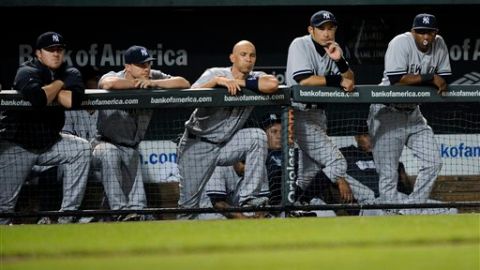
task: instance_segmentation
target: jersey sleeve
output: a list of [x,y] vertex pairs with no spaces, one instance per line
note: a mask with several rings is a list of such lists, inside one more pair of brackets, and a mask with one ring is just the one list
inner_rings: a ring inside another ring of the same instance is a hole
[[118,73],[113,71],[111,71],[107,73],[102,76],[101,77],[99,80],[99,86],[102,81],[103,80],[110,77],[119,77]]
[[65,74],[66,72],[66,75],[63,81],[65,85],[65,89],[71,91],[72,93],[72,108],[76,108],[80,106],[81,102],[83,99],[85,91],[85,87],[83,81],[82,76],[79,70],[73,67],[71,67],[66,69]]
[[308,57],[307,49],[305,45],[302,41],[302,39],[295,39],[290,45],[288,52],[287,63],[288,68],[291,72],[292,79],[298,76],[309,76],[314,74],[314,68],[311,64],[311,60]]
[[192,86],[192,88],[198,88],[202,85],[206,83],[215,77],[216,75],[213,70],[214,69],[207,69],[195,82]]
[[441,36],[437,36],[436,38],[438,43],[438,47],[437,54],[438,52],[439,62],[437,68],[436,73],[441,76],[447,76],[452,75],[449,57],[449,54],[448,49],[444,40]]
[[42,77],[40,73],[31,68],[27,66],[21,66],[17,71],[16,76],[14,80],[13,88],[19,91],[23,96],[27,100],[31,103],[33,107],[45,107],[47,104],[47,97],[45,92],[42,88],[44,85]]
[[152,79],[168,79],[172,77],[171,75],[161,72],[163,71],[157,70],[151,70],[151,74],[150,75]]
[[409,60],[408,51],[409,46],[407,36],[400,35],[396,37],[389,43],[385,56],[385,75],[390,76],[403,75],[407,73],[408,69],[408,58]]

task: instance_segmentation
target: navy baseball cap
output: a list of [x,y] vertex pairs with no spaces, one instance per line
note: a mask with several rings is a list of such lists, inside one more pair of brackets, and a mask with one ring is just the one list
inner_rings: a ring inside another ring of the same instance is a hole
[[141,64],[143,63],[152,61],[156,59],[151,56],[149,52],[145,47],[141,46],[134,45],[127,49],[124,56],[126,65],[127,64]]
[[268,128],[275,123],[281,123],[281,119],[280,115],[273,113],[266,115],[263,119],[261,123],[261,127],[262,129],[266,129]]
[[433,30],[437,31],[438,30],[436,18],[435,16],[430,14],[422,13],[423,14],[418,14],[414,19],[412,27],[412,29],[422,29]]
[[337,25],[337,22],[335,16],[330,12],[325,10],[321,10],[312,15],[311,19],[310,20],[310,24],[315,27],[318,27],[327,22],[331,22],[335,25]]
[[36,43],[36,48],[38,49],[42,49],[55,46],[66,47],[63,36],[58,33],[49,31],[51,32],[46,32],[38,36]]

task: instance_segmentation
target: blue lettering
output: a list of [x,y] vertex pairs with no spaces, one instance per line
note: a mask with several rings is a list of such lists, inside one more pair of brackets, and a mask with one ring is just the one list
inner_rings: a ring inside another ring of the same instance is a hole
[[480,146],[472,147],[473,146],[464,145],[466,144],[462,142],[455,146],[447,146],[443,144],[441,144],[440,153],[441,151],[441,157],[444,158],[463,158],[480,157]]
[[160,164],[163,164],[168,161],[168,157],[165,153],[161,153],[159,156],[159,160]]
[[449,157],[448,153],[448,149],[449,149],[447,146],[446,148],[444,144],[441,144],[441,157]]
[[458,149],[460,158],[461,157],[463,157],[464,143],[460,143]]
[[458,149],[455,147],[450,147],[450,156],[453,157],[457,157],[458,153]]
[[480,146],[476,146],[478,147],[474,147],[474,150],[473,153],[474,151],[473,156],[476,157],[480,157]]
[[158,154],[153,153],[151,154],[150,155],[149,160],[151,164],[156,164],[158,162],[157,155]]
[[465,157],[472,157],[473,152],[472,149],[473,151],[472,147],[468,147],[468,145],[465,149]]
[[175,153],[170,153],[169,156],[169,161],[175,163],[177,163],[177,154]]
[[177,154],[175,153],[152,153],[148,155],[148,160],[145,160],[144,162],[144,158],[140,153],[140,162],[143,164],[163,164],[167,162],[177,163]]

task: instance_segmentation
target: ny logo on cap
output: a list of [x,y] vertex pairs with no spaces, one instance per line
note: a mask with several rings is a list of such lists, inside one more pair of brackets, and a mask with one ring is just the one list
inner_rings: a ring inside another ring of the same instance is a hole
[[330,19],[330,14],[328,13],[324,13],[323,15],[324,19]]
[[146,49],[142,48],[141,50],[141,54],[144,56],[148,56],[148,53]]
[[59,36],[55,34],[53,35],[52,36],[52,41],[55,42],[59,42]]
[[429,23],[430,25],[430,18],[428,16],[424,16],[422,20],[423,23],[428,25]]

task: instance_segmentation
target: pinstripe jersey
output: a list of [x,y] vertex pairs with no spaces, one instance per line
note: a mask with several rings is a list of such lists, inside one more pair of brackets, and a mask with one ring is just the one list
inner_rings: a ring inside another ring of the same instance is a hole
[[[201,107],[195,109],[190,118],[185,124],[187,130],[191,133],[205,138],[217,143],[221,143],[229,140],[237,130],[243,127],[254,107],[252,106],[239,106],[237,107]],[[214,67],[206,70],[196,82],[192,86],[193,89],[211,80],[216,76],[222,76],[233,80],[234,78],[231,72],[231,67],[223,67],[225,68]],[[249,74],[256,77],[258,77],[266,73],[263,72],[253,71]]]
[[313,41],[311,35],[304,35],[306,36],[299,37],[293,40],[289,48],[289,52],[287,61],[286,76],[286,82],[288,86],[299,85],[294,79],[295,76],[305,74],[324,76],[327,75],[340,75],[338,68],[334,61],[326,53],[322,56],[317,52]]
[[436,35],[435,39],[430,50],[425,53],[420,51],[417,47],[413,36],[411,32],[407,32],[396,36],[390,42],[385,57],[385,67],[384,76],[380,85],[391,85],[388,76],[391,75],[418,74],[436,74],[442,76],[451,75],[451,70],[448,51],[447,47],[443,39],[440,35]]
[[[152,115],[152,110],[144,109],[129,109],[127,110],[99,110],[97,126],[98,128],[98,135],[104,139],[107,139],[113,143],[127,146],[136,147],[143,138],[145,134]],[[160,71],[156,70],[151,70],[150,75],[150,79],[169,79],[171,76]],[[107,77],[114,77],[125,78],[125,70],[118,72],[110,72],[102,76],[100,81]]]

